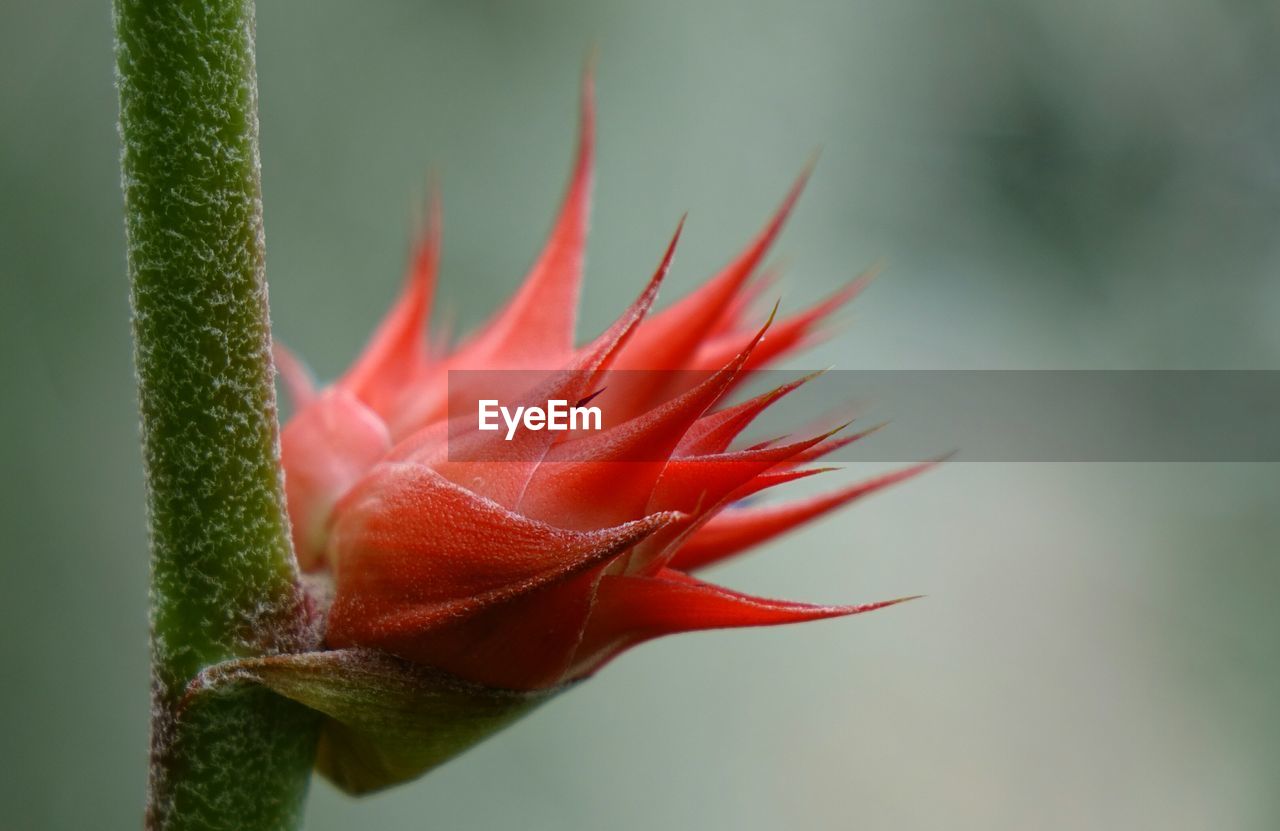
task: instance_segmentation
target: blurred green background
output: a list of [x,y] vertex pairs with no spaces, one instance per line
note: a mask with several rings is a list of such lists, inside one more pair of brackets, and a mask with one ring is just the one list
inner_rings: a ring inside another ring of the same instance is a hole
[[[598,329],[647,276],[680,213],[691,215],[667,298],[705,276],[758,226],[816,144],[825,148],[816,176],[781,244],[788,306],[817,298],[882,254],[890,271],[855,307],[850,328],[805,362],[849,368],[1277,368],[1280,352],[1280,6],[1270,0],[861,0],[857,2],[479,2],[263,0],[258,35],[269,274],[276,333],[330,377],[352,356],[396,289],[429,166],[440,172],[447,206],[441,314],[471,326],[515,284],[544,234],[568,169],[578,71],[591,45],[599,45],[600,155],[584,329]],[[308,811],[308,829],[535,828],[1275,829],[1280,826],[1280,519],[1275,465],[955,465],[894,490],[722,570],[716,577],[744,590],[830,603],[925,592],[929,599],[872,616],[776,630],[694,635],[650,645],[424,781],[358,803],[317,782]],[[0,713],[0,829],[138,828],[144,784],[147,716],[145,536],[129,339],[108,2],[9,0],[0,12],[0,361],[3,365]]]

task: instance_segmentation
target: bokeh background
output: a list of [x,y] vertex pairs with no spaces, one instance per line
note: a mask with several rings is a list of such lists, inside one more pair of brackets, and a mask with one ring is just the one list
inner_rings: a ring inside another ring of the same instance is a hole
[[[668,298],[714,269],[764,218],[815,146],[824,147],[817,174],[781,244],[788,306],[817,298],[881,255],[890,270],[857,304],[847,330],[806,362],[850,368],[1277,368],[1280,352],[1280,9],[1272,0],[859,0],[852,2],[263,0],[258,33],[269,274],[276,332],[329,377],[354,353],[396,288],[429,166],[440,173],[447,207],[441,315],[470,326],[512,288],[537,248],[560,194],[572,147],[575,87],[584,55],[598,45],[601,148],[583,330],[599,328],[649,273],[679,214],[691,213]],[[715,575],[741,589],[830,603],[925,592],[928,599],[876,615],[777,630],[693,635],[650,645],[422,782],[359,802],[315,784],[307,829],[531,828],[1270,829],[1280,827],[1280,524],[1276,465],[955,464],[785,539]],[[139,827],[147,717],[145,544],[118,180],[108,2],[7,0],[0,11],[0,479],[3,544],[0,554],[0,828],[20,830]]]

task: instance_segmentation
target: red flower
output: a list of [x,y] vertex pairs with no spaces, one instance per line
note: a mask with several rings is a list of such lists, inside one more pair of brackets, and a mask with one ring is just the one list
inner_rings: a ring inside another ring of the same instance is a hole
[[[866,276],[812,309],[761,325],[749,321],[751,303],[768,284],[755,273],[802,189],[803,176],[756,239],[715,277],[671,307],[649,314],[680,232],[642,293],[607,331],[586,346],[574,346],[575,310],[583,268],[594,139],[591,79],[584,86],[580,144],[568,194],[545,247],[516,296],[489,323],[449,352],[429,347],[425,334],[439,251],[438,210],[412,264],[406,288],[354,365],[333,386],[315,392],[298,363],[283,353],[279,364],[299,409],[282,434],[287,499],[300,566],[307,572],[330,572],[335,592],[325,631],[327,647],[372,647],[488,686],[537,690],[588,675],[629,646],[664,634],[712,628],[782,624],[869,611],[898,601],[852,606],[819,606],[749,597],[693,578],[689,574],[922,469],[915,467],[812,499],[758,508],[739,505],[744,497],[815,472],[803,466],[858,437],[823,435],[738,449],[733,442],[752,419],[804,380],[732,406],[721,403],[753,371],[812,342],[817,325],[864,287]],[[542,391],[573,402],[590,396],[607,370],[655,370],[611,375],[607,396],[615,427],[566,439],[548,431],[524,432],[517,441],[449,423],[448,371],[455,370],[553,370]],[[699,381],[680,384],[677,376],[656,370],[699,370]],[[472,461],[450,459],[449,444],[470,448]]]

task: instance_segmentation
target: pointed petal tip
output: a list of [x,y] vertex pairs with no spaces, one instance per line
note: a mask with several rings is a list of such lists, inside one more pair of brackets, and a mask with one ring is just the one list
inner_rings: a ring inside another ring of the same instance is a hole
[[668,267],[680,240],[688,217],[688,212],[684,212],[679,219],[668,246],[666,254],[664,258],[664,264]]
[[832,364],[805,374],[798,379],[798,384],[802,385],[823,376],[829,372],[834,368],[834,364]]
[[595,79],[598,71],[601,50],[599,43],[592,43],[588,49],[583,61],[580,83],[580,89],[582,97],[587,100],[593,100]]
[[842,431],[851,425],[856,421],[856,416],[855,418],[851,418],[841,423],[820,436],[819,441],[830,437]]
[[781,296],[775,302],[767,318],[763,324],[759,329],[755,337],[746,351],[748,352],[763,339],[766,333],[776,320],[781,304]]
[[[889,420],[885,420],[864,429],[847,437],[848,443],[852,443],[868,437],[886,428],[890,424]],[[857,419],[851,419],[834,432],[838,432],[853,423]]]
[[[776,317],[781,301],[780,298],[775,304],[768,318],[749,342],[720,369],[716,372],[713,378],[724,377],[730,381],[742,373],[755,349],[764,341],[766,334]],[[722,388],[722,392],[728,388],[727,383]]]
[[761,412],[785,396],[825,374],[829,369],[821,369],[806,374],[776,387],[758,397],[758,408],[753,408],[756,413]]
[[830,617],[850,616],[884,609],[911,601],[924,598],[924,594],[919,594],[855,605],[827,607],[832,610]]
[[[683,230],[684,220],[682,216],[659,264],[641,293],[606,332],[601,335],[594,346],[588,349],[595,354],[591,362],[597,370],[610,364],[627,343],[649,314],[672,264],[677,246]],[[599,389],[589,397],[594,397],[605,390]]]
[[785,203],[788,213],[799,198],[813,174],[822,154],[822,148],[820,144],[810,152],[800,170],[790,189]]
[[585,406],[600,395],[604,393],[608,388],[607,386],[603,386],[598,389],[590,393],[577,401],[576,406],[581,407]]
[[824,146],[820,143],[812,148],[805,162],[802,175],[806,177],[810,176],[818,163],[824,151]]
[[[856,415],[834,426],[803,441],[811,447],[820,444],[825,441],[840,433],[857,421]],[[869,435],[885,425],[880,424],[841,439],[840,448]]]
[[594,149],[596,118],[596,91],[595,87],[598,58],[597,49],[593,48],[589,52],[585,61],[580,82],[579,103],[579,164],[588,163]]
[[780,233],[782,228],[804,191],[815,169],[820,153],[820,148],[811,153],[788,190],[783,200],[757,238],[755,246],[755,258],[757,262]]
[[720,371],[732,379],[738,377],[746,367],[751,355],[760,344],[765,340],[766,334],[774,322],[782,300],[778,299],[775,304],[768,318],[758,330],[752,340]]
[[590,71],[583,75],[578,143],[566,192],[548,237],[534,263],[511,299],[454,353],[458,364],[503,366],[510,369],[556,363],[573,350],[574,336],[587,241],[593,172],[595,130],[594,83]]
[[426,200],[426,213],[421,225],[422,229],[416,245],[415,266],[411,271],[409,277],[409,283],[427,283],[434,279],[439,260],[442,242],[443,206],[442,191],[437,174],[433,171],[428,174],[429,179]]
[[909,465],[874,478],[870,481],[878,483],[879,487],[891,485],[919,475],[954,459],[960,452],[956,449]]
[[441,230],[443,206],[443,201],[441,180],[437,171],[433,168],[428,172],[427,213],[427,226],[429,234],[438,241],[440,236]]
[[883,271],[886,263],[882,257],[854,276],[843,286],[827,298],[809,309],[806,314],[809,324],[816,324],[829,317],[860,295]]
[[413,230],[411,234],[412,256],[419,257],[423,248],[438,247],[441,235],[442,191],[439,170],[433,165],[429,165],[425,174],[425,193],[414,197],[410,210],[410,219]]
[[917,594],[881,601],[877,604],[872,604],[879,608],[883,608],[925,598],[928,596],[924,594]]
[[624,318],[629,315],[634,318],[633,323],[637,323],[647,316],[657,298],[662,285],[670,271],[683,231],[686,216],[682,216],[677,225],[666,247],[658,265],[644,289]]
[[648,285],[642,295],[648,302],[645,306],[646,310],[655,298],[661,284],[665,279],[669,272],[682,235],[687,217],[686,212],[679,220],[673,233],[665,249],[659,264]]

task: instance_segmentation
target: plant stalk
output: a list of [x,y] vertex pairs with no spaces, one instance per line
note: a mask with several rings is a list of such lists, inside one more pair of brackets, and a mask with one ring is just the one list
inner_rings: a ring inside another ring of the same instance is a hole
[[203,668],[228,660],[300,651],[310,646],[284,505],[264,264],[252,0],[113,0],[128,254],[151,546],[152,740],[147,827],[154,829],[287,829],[296,827],[313,760],[317,716],[301,706],[261,689],[189,703],[183,697],[188,684]]

